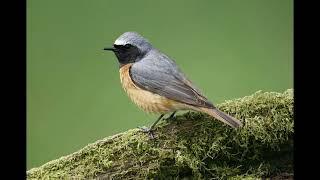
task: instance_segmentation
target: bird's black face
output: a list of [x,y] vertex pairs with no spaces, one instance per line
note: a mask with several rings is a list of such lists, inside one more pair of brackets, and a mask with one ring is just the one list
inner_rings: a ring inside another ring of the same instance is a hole
[[137,61],[137,60],[141,54],[141,53],[137,47],[130,44],[120,45],[113,44],[113,48],[104,48],[104,50],[109,50],[114,52],[120,64],[120,67],[129,63],[133,63]]

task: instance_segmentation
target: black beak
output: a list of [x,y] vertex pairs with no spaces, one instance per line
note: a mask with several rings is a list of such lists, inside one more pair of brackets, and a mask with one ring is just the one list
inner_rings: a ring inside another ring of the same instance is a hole
[[104,48],[103,50],[113,51],[117,50],[116,49],[112,47],[113,48]]

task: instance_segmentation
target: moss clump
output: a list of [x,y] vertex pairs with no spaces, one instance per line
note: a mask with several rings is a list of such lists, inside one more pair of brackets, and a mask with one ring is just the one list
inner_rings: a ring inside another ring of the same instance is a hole
[[293,90],[289,89],[283,93],[267,92],[257,92],[253,95],[222,103],[217,107],[243,121],[245,127],[238,129],[232,129],[204,114],[193,112],[189,112],[174,118],[167,122],[162,122],[156,129],[156,139],[151,140],[148,136],[137,129],[133,129],[95,142],[72,154],[47,163],[39,167],[27,171],[27,179],[50,179],[54,178],[65,179],[170,179],[253,179],[265,177],[275,177],[285,173],[287,177],[293,177],[293,136],[294,132],[293,111]]

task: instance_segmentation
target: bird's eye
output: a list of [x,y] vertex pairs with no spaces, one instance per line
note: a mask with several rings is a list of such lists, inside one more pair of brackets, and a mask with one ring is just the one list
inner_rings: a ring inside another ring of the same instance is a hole
[[125,44],[124,47],[125,48],[127,49],[131,47],[131,45],[129,44]]

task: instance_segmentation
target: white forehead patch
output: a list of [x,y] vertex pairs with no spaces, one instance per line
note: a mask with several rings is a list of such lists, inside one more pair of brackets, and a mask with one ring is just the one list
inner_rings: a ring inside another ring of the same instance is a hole
[[122,39],[118,39],[113,43],[116,45],[125,45],[128,43]]

